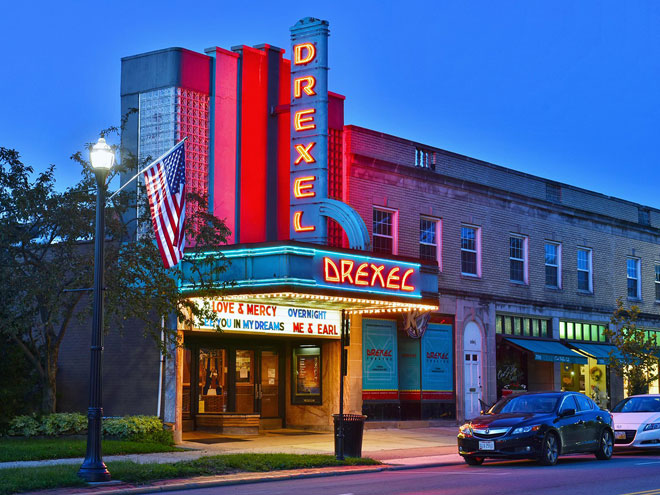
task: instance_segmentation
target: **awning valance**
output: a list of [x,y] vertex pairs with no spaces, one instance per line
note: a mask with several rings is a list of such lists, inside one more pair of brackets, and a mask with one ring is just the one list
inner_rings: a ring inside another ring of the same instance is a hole
[[582,364],[588,364],[587,358],[575,351],[556,341],[532,340],[506,337],[503,339],[514,345],[525,350],[534,353],[534,360]]

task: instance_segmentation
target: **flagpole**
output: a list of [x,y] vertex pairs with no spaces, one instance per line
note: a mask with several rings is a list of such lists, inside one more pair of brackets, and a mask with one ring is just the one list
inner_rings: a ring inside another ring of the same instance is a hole
[[123,185],[108,198],[109,201],[111,199],[120,192],[128,185],[148,169],[152,166],[170,153],[175,149],[186,141],[189,137],[184,137],[182,140],[169,150],[154,160],[147,166],[139,172]]

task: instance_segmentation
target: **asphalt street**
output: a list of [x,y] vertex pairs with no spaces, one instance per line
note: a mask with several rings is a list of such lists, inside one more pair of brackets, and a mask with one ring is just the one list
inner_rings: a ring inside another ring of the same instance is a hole
[[618,455],[610,461],[598,461],[592,456],[573,456],[560,458],[557,466],[541,467],[530,461],[487,461],[481,467],[471,467],[464,464],[430,468],[420,468],[364,474],[282,481],[266,482],[171,492],[199,495],[221,494],[244,495],[270,495],[303,493],[307,495],[379,495],[392,494],[411,495],[526,494],[635,495],[660,495],[660,455],[633,453]]

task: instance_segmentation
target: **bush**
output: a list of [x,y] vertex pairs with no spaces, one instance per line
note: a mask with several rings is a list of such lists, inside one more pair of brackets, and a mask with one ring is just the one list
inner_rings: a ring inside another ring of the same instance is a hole
[[163,423],[158,417],[152,416],[128,416],[120,418],[106,418],[103,422],[103,432],[104,436],[116,439],[120,439],[160,443],[169,445],[173,444],[172,432],[163,430]]
[[40,433],[47,436],[57,436],[67,434],[79,434],[86,431],[88,422],[87,417],[79,413],[55,413],[42,417],[39,429]]
[[38,434],[40,425],[38,420],[33,416],[23,415],[13,418],[10,422],[8,431],[9,435],[30,437]]

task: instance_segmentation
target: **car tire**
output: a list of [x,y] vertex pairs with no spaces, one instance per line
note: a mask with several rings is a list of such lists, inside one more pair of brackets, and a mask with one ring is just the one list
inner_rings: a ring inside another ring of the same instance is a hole
[[559,454],[560,447],[559,442],[558,436],[554,433],[550,432],[551,433],[547,433],[542,442],[541,455],[538,460],[539,464],[546,466],[551,466],[556,464]]
[[595,453],[596,458],[600,460],[607,460],[611,459],[613,451],[613,446],[614,444],[612,432],[608,429],[604,429],[601,434],[598,449]]
[[467,456],[463,456],[464,460],[468,465],[473,466],[478,466],[482,465],[484,461],[484,457]]

